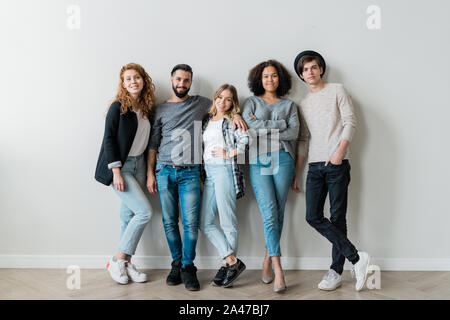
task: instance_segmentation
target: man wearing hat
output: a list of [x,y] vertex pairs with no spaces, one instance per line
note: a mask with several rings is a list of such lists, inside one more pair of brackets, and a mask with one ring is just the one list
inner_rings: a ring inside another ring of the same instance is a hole
[[[302,166],[304,159],[308,157],[308,171],[306,185],[306,221],[332,243],[332,262],[330,269],[319,284],[318,288],[324,290],[334,290],[341,285],[341,277],[346,257],[353,265],[353,272],[356,277],[356,290],[360,291],[365,285],[370,257],[366,252],[358,251],[347,237],[346,213],[347,209],[348,187],[350,180],[350,166],[348,152],[348,148],[356,129],[356,121],[351,100],[342,84],[324,82],[322,77],[326,69],[326,62],[318,52],[307,50],[297,55],[294,64],[294,68],[297,74],[306,84],[310,91],[300,103],[300,116],[301,122],[297,155],[296,174],[291,188],[296,192],[300,192],[297,182],[297,174]],[[330,200],[330,219],[325,218],[323,211],[327,193]]]

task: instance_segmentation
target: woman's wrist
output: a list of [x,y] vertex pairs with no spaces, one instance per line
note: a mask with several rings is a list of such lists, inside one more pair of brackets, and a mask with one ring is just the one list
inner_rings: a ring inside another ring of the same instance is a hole
[[230,151],[227,150],[226,154],[226,158],[229,159],[230,159],[236,156],[238,152],[237,153],[237,149],[233,149]]

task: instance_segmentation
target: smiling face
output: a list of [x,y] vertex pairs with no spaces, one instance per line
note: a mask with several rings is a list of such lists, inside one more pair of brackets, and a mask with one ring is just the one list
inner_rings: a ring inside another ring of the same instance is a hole
[[182,98],[186,96],[188,93],[190,89],[192,82],[192,76],[190,72],[179,69],[174,72],[174,73],[171,77],[172,88],[175,94],[178,98]]
[[215,106],[218,113],[222,113],[224,114],[233,107],[233,95],[230,90],[226,89],[219,94],[215,101]]
[[133,69],[127,69],[123,74],[123,86],[134,98],[138,97],[142,90],[144,86],[144,80],[140,74],[135,70]]
[[263,87],[266,92],[276,92],[277,89],[279,84],[279,76],[277,70],[274,66],[268,66],[263,70],[262,75],[262,83]]
[[312,61],[304,63],[303,68],[303,70],[301,74],[302,77],[308,85],[316,86],[317,85],[322,81],[321,76],[323,70],[318,64],[316,60],[312,60]]

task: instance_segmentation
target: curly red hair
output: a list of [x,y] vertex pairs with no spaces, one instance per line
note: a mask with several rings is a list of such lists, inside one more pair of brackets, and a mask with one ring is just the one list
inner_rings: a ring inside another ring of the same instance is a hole
[[132,98],[128,91],[123,87],[124,77],[123,75],[125,71],[132,69],[139,73],[144,80],[144,85],[142,90],[137,101],[142,112],[144,116],[148,118],[151,114],[156,103],[155,96],[155,87],[151,78],[142,66],[136,63],[128,63],[121,68],[120,75],[120,80],[115,100],[120,102],[121,106],[121,113],[123,114],[129,111],[133,110]]

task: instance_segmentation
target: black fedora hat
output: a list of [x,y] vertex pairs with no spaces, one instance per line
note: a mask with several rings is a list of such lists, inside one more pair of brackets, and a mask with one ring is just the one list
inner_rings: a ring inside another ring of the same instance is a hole
[[294,62],[294,69],[296,73],[300,78],[303,82],[304,80],[300,75],[298,68],[298,64],[300,60],[302,57],[307,55],[310,56],[314,56],[319,58],[317,59],[320,59],[323,65],[323,71],[321,75],[325,74],[326,69],[326,65],[325,61],[322,56],[318,53],[314,51],[310,50],[306,50],[298,54]]

